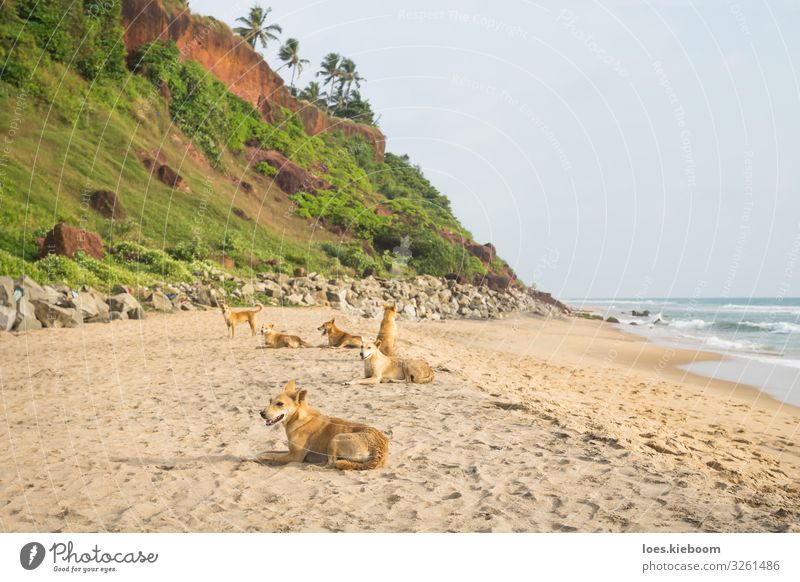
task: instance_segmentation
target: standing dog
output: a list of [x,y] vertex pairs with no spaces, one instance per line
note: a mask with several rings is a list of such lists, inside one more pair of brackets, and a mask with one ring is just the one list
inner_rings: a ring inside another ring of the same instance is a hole
[[229,337],[233,339],[235,332],[235,327],[245,322],[249,323],[252,337],[256,335],[256,323],[257,315],[263,308],[262,303],[256,303],[257,308],[245,309],[233,311],[227,303],[221,302],[220,306],[224,319],[228,328]]
[[397,328],[395,320],[397,314],[396,305],[384,305],[384,313],[377,339],[380,343],[380,349],[386,356],[394,356],[396,353],[396,348]]
[[362,340],[360,336],[351,335],[335,326],[335,317],[329,321],[324,323],[317,329],[322,332],[323,336],[327,335],[328,339],[328,347],[334,348],[339,347],[347,347],[358,348],[361,346]]
[[285,453],[267,452],[258,457],[257,461],[282,463],[302,462],[310,452],[327,456],[327,468],[364,470],[382,467],[385,463],[388,455],[388,439],[381,431],[366,425],[324,415],[307,404],[307,390],[295,391],[295,380],[290,380],[285,386],[282,392],[270,400],[270,405],[259,413],[268,427],[283,422],[288,441],[289,451]]
[[312,347],[312,346],[297,336],[284,334],[274,331],[274,324],[271,323],[262,325],[261,332],[265,339],[265,347],[270,348],[289,348]]
[[433,381],[435,374],[429,365],[422,360],[416,359],[405,360],[395,357],[388,357],[380,351],[381,339],[374,342],[368,342],[361,345],[360,356],[364,362],[365,378],[351,381],[346,384],[377,384],[383,382],[396,382],[403,381],[413,383],[429,383]]

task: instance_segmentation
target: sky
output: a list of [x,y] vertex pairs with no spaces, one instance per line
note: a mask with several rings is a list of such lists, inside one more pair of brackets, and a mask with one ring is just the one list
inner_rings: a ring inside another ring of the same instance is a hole
[[[297,81],[299,88],[312,81],[324,54],[335,51],[353,59],[366,80],[361,89],[377,113],[391,153],[407,153],[441,192],[450,198],[454,212],[479,243],[492,242],[524,281],[562,298],[800,296],[800,41],[800,3],[786,1],[582,0],[551,2],[405,1],[394,3],[336,0],[263,0],[286,37],[299,38],[301,56],[312,61]],[[190,9],[230,23],[247,12],[253,1],[190,0]],[[279,42],[263,51],[268,62],[277,69]]]

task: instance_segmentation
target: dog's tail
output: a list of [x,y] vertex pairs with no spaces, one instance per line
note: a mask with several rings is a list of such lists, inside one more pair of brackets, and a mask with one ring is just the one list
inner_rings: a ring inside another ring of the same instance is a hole
[[300,338],[298,338],[299,340],[299,345],[306,348],[315,347],[304,340]]
[[383,467],[388,457],[388,439],[383,433],[378,430],[373,428],[369,428],[361,433],[365,436],[372,454],[371,458],[367,461],[361,462],[339,459],[335,460],[335,468],[342,470],[368,470]]
[[426,363],[420,360],[412,360],[410,361],[404,362],[403,369],[404,375],[407,382],[420,384],[431,383],[435,377],[435,371]]
[[258,309],[255,311],[258,312],[259,312],[264,309],[264,305],[259,302],[257,302],[254,304],[258,306]]
[[434,382],[433,381],[435,377],[435,373],[434,370],[429,367],[420,375],[416,382],[421,384]]

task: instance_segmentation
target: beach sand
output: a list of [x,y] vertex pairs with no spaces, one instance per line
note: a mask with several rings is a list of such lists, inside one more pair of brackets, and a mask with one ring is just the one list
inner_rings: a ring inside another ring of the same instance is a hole
[[[148,314],[148,319],[0,336],[0,491],[0,530],[50,532],[316,531],[537,532],[570,531],[800,531],[800,409],[781,404],[750,388],[686,374],[675,365],[718,356],[661,347],[620,332],[609,324],[574,319],[546,320],[523,316],[497,321],[399,322],[401,354],[427,359],[438,371],[434,384],[342,385],[364,372],[357,350],[264,350],[244,325],[230,341],[221,315],[217,310],[167,315]],[[289,378],[297,378],[311,404],[325,413],[377,426],[390,437],[390,457],[385,468],[367,472],[342,472],[307,463],[272,467],[249,461],[262,450],[286,450],[284,429],[266,427],[257,414]],[[259,319],[319,344],[324,341],[315,328],[333,313],[326,309],[267,308]],[[351,332],[373,336],[380,322],[336,313],[337,325]]]

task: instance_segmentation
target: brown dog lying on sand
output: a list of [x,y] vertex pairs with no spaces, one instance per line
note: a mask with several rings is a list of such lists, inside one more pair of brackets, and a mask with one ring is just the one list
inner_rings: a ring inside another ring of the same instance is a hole
[[328,456],[326,467],[342,469],[364,470],[382,467],[385,463],[388,455],[388,439],[382,432],[366,425],[324,415],[307,404],[307,390],[295,391],[295,380],[290,380],[285,386],[282,392],[270,400],[270,405],[259,413],[268,426],[273,426],[280,422],[284,425],[289,445],[289,451],[285,453],[270,452],[264,453],[256,459],[260,462],[274,462],[279,463],[302,462],[309,453]]
[[361,337],[350,334],[338,328],[335,324],[335,317],[324,323],[317,329],[321,331],[323,336],[327,335],[328,339],[328,347],[334,348],[339,347],[360,348],[362,341]]
[[377,338],[380,342],[380,348],[381,352],[388,356],[394,356],[396,353],[396,348],[397,328],[395,320],[397,314],[396,305],[384,305],[384,313]]
[[244,309],[233,311],[227,303],[223,302],[219,304],[227,326],[230,338],[234,337],[236,326],[246,322],[249,323],[252,337],[256,335],[256,323],[257,315],[263,308],[262,303],[256,303],[257,308]]
[[298,336],[284,334],[274,331],[274,324],[270,323],[262,325],[260,333],[264,335],[265,343],[265,347],[270,348],[290,348],[313,347]]
[[347,384],[377,384],[381,382],[392,382],[429,383],[433,381],[435,374],[429,365],[422,360],[416,359],[405,360],[400,358],[387,356],[380,351],[381,339],[374,342],[363,343],[360,352],[360,357],[364,360],[365,378],[347,382]]

